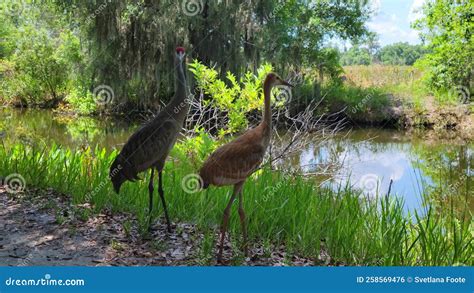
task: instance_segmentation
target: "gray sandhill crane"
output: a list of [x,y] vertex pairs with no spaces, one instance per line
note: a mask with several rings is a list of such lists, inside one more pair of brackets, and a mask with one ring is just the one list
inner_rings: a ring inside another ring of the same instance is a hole
[[127,180],[132,181],[139,179],[137,174],[151,168],[151,172],[148,189],[149,189],[149,224],[151,224],[151,215],[153,204],[153,194],[154,188],[153,184],[155,168],[158,173],[158,192],[162,202],[168,230],[171,231],[171,226],[165,201],[162,180],[162,171],[164,167],[167,156],[175,143],[189,109],[189,105],[186,100],[185,51],[182,47],[176,47],[175,69],[176,91],[174,96],[171,100],[156,117],[137,130],[128,140],[112,164],[110,170],[110,177],[116,192],[119,193],[121,185]]
[[247,131],[236,139],[229,143],[222,146],[212,153],[200,169],[199,174],[202,180],[203,188],[207,188],[210,185],[221,186],[230,185],[234,185],[233,193],[224,211],[223,220],[221,228],[220,246],[217,258],[218,262],[222,262],[222,258],[224,239],[228,224],[231,207],[237,195],[239,195],[239,213],[243,236],[243,247],[246,255],[248,254],[247,247],[247,232],[242,197],[242,188],[245,181],[258,167],[261,163],[263,159],[271,137],[271,91],[273,86],[278,85],[293,86],[273,73],[269,73],[266,78],[263,85],[264,97],[264,109],[263,118],[260,124],[256,127]]

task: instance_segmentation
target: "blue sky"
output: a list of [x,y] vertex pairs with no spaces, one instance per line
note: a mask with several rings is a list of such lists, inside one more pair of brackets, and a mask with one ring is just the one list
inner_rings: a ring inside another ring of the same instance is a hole
[[410,23],[420,17],[419,7],[421,7],[425,0],[370,0],[371,3],[376,12],[367,24],[370,30],[378,33],[381,46],[397,42],[407,42],[413,44],[417,44],[421,42],[418,36],[418,32],[414,30],[410,27]]

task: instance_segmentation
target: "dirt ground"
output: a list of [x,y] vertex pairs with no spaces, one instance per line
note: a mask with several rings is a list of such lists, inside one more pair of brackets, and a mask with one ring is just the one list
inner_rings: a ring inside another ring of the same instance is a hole
[[[67,196],[59,194],[51,190],[30,189],[19,194],[10,194],[0,185],[0,265],[7,266],[145,266],[149,265],[168,266],[191,265],[215,265],[215,243],[211,253],[203,253],[203,243],[204,235],[198,231],[194,225],[183,223],[174,223],[172,233],[168,233],[162,219],[156,219],[150,236],[145,239],[139,234],[136,221],[131,215],[106,212],[94,215],[89,205],[74,206],[70,203]],[[284,248],[273,248],[270,254],[256,244],[250,249],[250,257],[243,258],[236,263],[231,250],[230,243],[226,243],[224,259],[228,265],[255,265],[274,266],[295,265],[299,266],[312,265],[326,265],[330,263],[329,257],[323,253],[318,261],[285,255]],[[218,236],[216,230],[215,240]]]

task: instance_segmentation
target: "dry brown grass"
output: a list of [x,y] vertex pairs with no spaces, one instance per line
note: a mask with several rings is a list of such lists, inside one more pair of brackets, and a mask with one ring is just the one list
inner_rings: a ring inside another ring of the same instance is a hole
[[346,78],[348,83],[355,86],[359,86],[364,88],[373,87],[394,86],[392,85],[406,84],[410,85],[421,78],[422,72],[414,67],[412,66],[401,66],[379,65],[371,65],[367,66],[361,65],[357,65],[353,66],[345,66],[344,69]]

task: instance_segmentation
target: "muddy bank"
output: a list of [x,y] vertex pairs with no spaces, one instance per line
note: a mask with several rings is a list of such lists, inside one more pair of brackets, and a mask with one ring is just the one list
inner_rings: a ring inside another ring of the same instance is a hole
[[428,129],[438,131],[442,133],[447,131],[451,131],[466,139],[474,139],[474,114],[471,110],[471,106],[467,104],[462,105],[444,106],[443,107],[430,105],[426,108],[421,110],[412,108],[408,108],[404,109],[402,118],[401,120],[404,126],[409,129],[418,128]]
[[[210,239],[196,229],[195,225],[187,223],[173,223],[173,232],[168,234],[161,218],[156,220],[149,235],[140,235],[136,219],[131,215],[106,211],[96,214],[89,205],[72,205],[67,196],[57,193],[52,190],[31,189],[26,192],[10,194],[0,186],[0,265],[13,266],[147,266],[216,265],[215,259],[217,232],[216,228]],[[273,247],[269,250],[258,244],[251,245],[250,256],[246,258],[240,254],[235,245],[227,240],[224,257],[226,265],[271,266],[287,266],[330,265],[331,261],[326,252],[322,253],[318,261],[287,254],[284,247]]]

